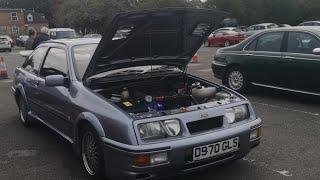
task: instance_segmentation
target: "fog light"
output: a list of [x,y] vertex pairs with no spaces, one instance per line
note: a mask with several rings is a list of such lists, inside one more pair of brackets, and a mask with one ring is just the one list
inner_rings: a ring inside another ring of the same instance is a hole
[[168,157],[166,152],[164,152],[162,153],[154,154],[150,156],[150,164],[153,165],[164,163],[168,161]]
[[262,136],[262,127],[259,127],[259,128],[252,130],[250,134],[250,140],[253,140],[258,138]]
[[144,154],[138,154],[140,155],[135,155],[133,161],[133,165],[136,166],[140,167],[143,166],[149,166],[150,164],[150,155]]

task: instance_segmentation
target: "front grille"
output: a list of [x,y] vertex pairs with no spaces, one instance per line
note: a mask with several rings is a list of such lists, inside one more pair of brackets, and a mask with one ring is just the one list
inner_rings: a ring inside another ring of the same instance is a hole
[[190,133],[192,134],[204,132],[210,130],[217,128],[222,127],[223,123],[223,116],[217,116],[219,117],[215,117],[207,119],[191,122],[187,123],[187,127],[188,127]]

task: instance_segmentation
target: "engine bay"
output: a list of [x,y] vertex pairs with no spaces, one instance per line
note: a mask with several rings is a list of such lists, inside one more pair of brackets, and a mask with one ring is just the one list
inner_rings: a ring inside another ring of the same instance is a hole
[[211,86],[204,82],[201,82],[184,75],[178,75],[180,76],[158,78],[154,77],[150,79],[125,81],[114,83],[107,88],[100,88],[95,90],[95,92],[99,93],[135,118],[142,118],[167,115],[172,114],[190,111],[195,106],[202,104],[214,102],[220,104],[226,104],[231,99],[237,98],[219,86]]

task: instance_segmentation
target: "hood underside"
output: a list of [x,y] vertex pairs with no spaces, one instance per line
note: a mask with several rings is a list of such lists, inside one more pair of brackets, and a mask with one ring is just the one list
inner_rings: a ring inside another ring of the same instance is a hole
[[117,69],[137,66],[160,65],[166,65],[175,66],[183,70],[208,36],[224,18],[227,13],[204,9],[176,8],[169,8],[167,9],[156,9],[137,12],[126,13],[117,15],[111,23],[106,29],[100,42],[91,60],[83,78],[85,80],[91,76],[104,72]]

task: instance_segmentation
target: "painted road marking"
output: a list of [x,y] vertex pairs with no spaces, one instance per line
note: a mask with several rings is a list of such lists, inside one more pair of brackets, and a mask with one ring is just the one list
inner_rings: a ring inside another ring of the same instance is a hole
[[200,70],[196,70],[199,72],[212,72],[212,69],[202,69]]
[[10,79],[5,79],[7,80],[0,80],[0,83],[12,83],[14,81]]
[[12,158],[30,157],[35,156],[38,154],[38,151],[34,150],[15,150],[8,152],[6,155],[7,157]]
[[320,114],[318,113],[311,112],[300,110],[289,108],[288,108],[281,106],[268,104],[259,102],[251,101],[254,104],[256,104],[269,107],[274,108],[285,110],[290,111],[301,113],[310,115],[314,116],[318,116],[316,117],[320,116]]
[[293,175],[293,174],[289,172],[290,171],[284,169],[278,170],[271,168],[270,165],[267,164],[263,162],[257,162],[257,161],[253,159],[244,158],[241,160],[243,160],[253,165],[255,165],[266,169],[279,174],[286,177],[292,177]]

